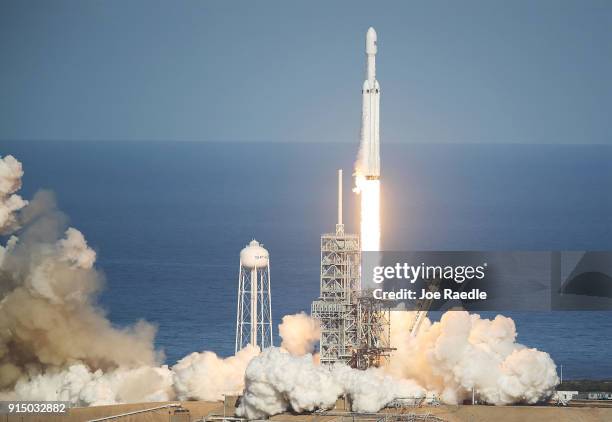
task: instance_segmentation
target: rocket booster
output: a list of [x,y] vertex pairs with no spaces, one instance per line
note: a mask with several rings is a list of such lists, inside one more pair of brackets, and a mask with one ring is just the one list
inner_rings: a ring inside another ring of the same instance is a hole
[[367,30],[366,41],[366,52],[367,62],[366,71],[367,79],[364,81],[362,91],[362,114],[361,137],[360,141],[361,159],[360,171],[364,175],[366,179],[375,180],[380,179],[379,130],[379,119],[380,87],[376,77],[376,68],[375,59],[377,52],[377,35],[375,29],[371,27]]

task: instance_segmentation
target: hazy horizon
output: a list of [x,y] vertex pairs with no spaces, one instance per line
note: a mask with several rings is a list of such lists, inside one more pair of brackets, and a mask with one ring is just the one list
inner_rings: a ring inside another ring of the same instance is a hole
[[[299,144],[344,145],[355,144],[355,155],[359,146],[359,140],[334,141],[314,140],[285,141],[281,140],[205,140],[176,139],[172,140],[168,139],[0,139],[0,142],[18,142],[31,143],[52,142],[97,143],[114,143],[118,144],[123,143],[129,144],[136,143],[187,143],[201,143],[238,144],[242,143],[249,144],[255,143],[268,144]],[[458,146],[463,145],[489,145],[494,146],[513,145],[554,146],[582,146],[587,147],[592,146],[596,147],[601,146],[608,147],[612,147],[612,143],[603,142],[601,143],[591,143],[569,142],[558,143],[548,142],[533,142],[529,143],[521,142],[488,142],[484,141],[480,142],[458,141],[401,141],[391,140],[383,142],[386,145],[454,145]],[[2,151],[2,155],[11,155],[10,151]]]

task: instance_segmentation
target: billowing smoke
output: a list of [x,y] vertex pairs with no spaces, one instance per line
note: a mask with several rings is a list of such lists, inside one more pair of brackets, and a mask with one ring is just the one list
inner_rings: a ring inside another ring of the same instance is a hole
[[154,399],[168,399],[172,394],[172,377],[169,368],[156,366],[162,357],[153,347],[155,328],[144,321],[122,329],[112,326],[101,309],[96,306],[95,297],[103,283],[103,277],[94,267],[96,255],[79,231],[66,225],[66,218],[57,210],[52,195],[47,192],[39,192],[29,204],[14,193],[21,184],[21,164],[10,155],[1,160],[0,169],[3,228],[5,233],[14,233],[0,249],[0,395],[6,398],[52,400],[61,399],[80,404],[95,404]]
[[179,400],[191,399],[204,400],[221,400],[224,394],[239,395],[244,387],[244,374],[247,366],[251,359],[259,354],[259,348],[249,345],[235,355],[224,359],[211,352],[193,353],[181,359],[177,364],[172,367],[174,380],[174,387]]
[[100,370],[92,371],[86,364],[79,363],[60,370],[52,368],[27,378],[20,379],[14,387],[14,392],[5,396],[15,399],[28,400],[67,401],[79,405],[104,405],[118,403],[152,401],[167,401],[174,398],[172,373],[167,366],[157,367],[144,366],[132,369],[119,368],[106,372]]
[[320,322],[302,312],[294,315],[287,315],[282,318],[282,322],[279,325],[279,334],[282,339],[281,347],[288,351],[291,354],[300,356],[308,353],[312,353],[320,338]]
[[63,222],[48,195],[38,195],[23,212],[31,221],[18,236],[12,236],[1,252],[0,282],[2,286],[0,306],[0,390],[10,387],[22,376],[32,377],[46,370],[62,368],[80,362],[95,370],[119,367],[133,368],[157,363],[159,358],[151,345],[156,329],[143,321],[124,329],[114,328],[100,309],[95,306],[93,300],[102,283],[102,276],[94,269],[95,252],[89,248],[82,234],[74,228],[62,229]]
[[29,204],[14,193],[21,187],[22,165],[10,155],[0,161],[0,226],[5,234],[14,233],[0,249],[0,398],[28,400],[65,400],[80,405],[107,404],[122,402],[163,401],[177,398],[190,399],[217,400],[225,393],[240,393],[244,384],[244,371],[250,359],[259,353],[258,349],[249,347],[224,360],[211,352],[193,353],[179,361],[174,367],[158,366],[164,356],[154,348],[155,327],[143,321],[122,329],[113,326],[94,301],[103,284],[103,277],[94,267],[96,254],[87,244],[84,236],[77,229],[66,226],[66,218],[57,208],[50,192],[39,192]]
[[396,377],[412,379],[428,390],[436,393],[443,402],[453,404],[470,397],[473,388],[478,398],[490,404],[535,403],[548,397],[559,381],[556,372],[556,366],[548,354],[516,343],[516,329],[512,319],[499,315],[492,320],[483,319],[478,315],[460,311],[451,311],[444,314],[440,321],[432,324],[426,319],[415,337],[411,336],[408,329],[415,313],[405,312],[393,312],[391,322],[391,345],[397,348],[386,370]]
[[0,235],[16,229],[18,225],[15,213],[26,205],[27,201],[24,200],[18,195],[14,193],[21,188],[21,179],[23,175],[22,164],[9,154],[3,158],[0,155]]
[[245,376],[246,382],[244,394],[236,414],[252,419],[263,418],[289,410],[300,412],[332,408],[339,397],[346,396],[351,400],[353,411],[372,412],[381,409],[384,405],[397,398],[413,399],[424,396],[424,390],[410,380],[395,380],[379,369],[371,369],[364,371],[353,369],[341,363],[329,368],[315,364],[311,355],[294,356],[278,348],[269,348],[253,359],[247,368]]
[[238,412],[249,418],[262,418],[289,410],[298,412],[332,408],[338,397],[347,395],[354,411],[367,412],[378,411],[394,399],[414,400],[426,397],[437,396],[443,403],[456,404],[471,396],[473,388],[478,399],[490,404],[535,403],[548,397],[559,382],[554,363],[548,354],[516,343],[516,331],[513,320],[500,315],[491,321],[462,311],[451,311],[444,314],[439,322],[433,323],[426,319],[415,337],[411,336],[409,328],[415,313],[395,311],[392,315],[392,346],[397,348],[386,367],[364,371],[355,370],[340,364],[327,368],[314,364],[310,355],[294,356],[279,349],[268,349],[253,359],[247,368],[245,393]]
[[[178,399],[221,400],[224,394],[241,394],[245,384],[245,371],[250,361],[260,353],[259,347],[247,346],[235,355],[227,358],[221,358],[212,352],[193,353],[185,357],[172,367],[175,391]],[[281,348],[293,355],[302,356],[312,352],[320,336],[320,326],[318,321],[302,312],[298,314],[284,316],[279,327],[279,334],[282,339]]]
[[160,366],[163,356],[153,345],[155,327],[143,321],[124,328],[114,327],[94,301],[104,281],[95,266],[96,255],[79,230],[67,226],[65,216],[58,211],[51,193],[41,191],[28,203],[16,194],[21,184],[21,164],[11,156],[0,159],[0,230],[9,236],[4,247],[0,245],[0,399],[41,400],[65,400],[80,405],[184,399],[217,400],[224,394],[236,394],[246,389],[239,412],[249,417],[263,417],[290,409],[298,411],[332,407],[339,396],[347,395],[356,411],[376,411],[393,399],[422,397],[427,392],[437,394],[445,403],[457,403],[470,395],[473,388],[480,400],[495,404],[533,403],[546,397],[558,382],[555,366],[548,354],[517,344],[513,320],[501,316],[488,320],[462,312],[448,312],[437,324],[425,321],[416,337],[409,336],[408,328],[413,316],[408,312],[393,314],[392,341],[397,350],[386,368],[359,372],[340,364],[330,369],[317,365],[311,354],[320,334],[319,324],[304,313],[284,317],[278,331],[282,338],[282,349],[273,348],[262,351],[249,347],[228,358],[222,358],[211,352],[191,353],[172,367]]

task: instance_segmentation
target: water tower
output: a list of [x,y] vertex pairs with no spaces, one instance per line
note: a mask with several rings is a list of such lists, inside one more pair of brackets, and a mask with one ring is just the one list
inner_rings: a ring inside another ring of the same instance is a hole
[[237,352],[248,345],[259,346],[262,350],[273,345],[271,305],[270,280],[269,252],[258,242],[253,239],[240,253],[240,264],[238,286],[238,295],[235,350]]

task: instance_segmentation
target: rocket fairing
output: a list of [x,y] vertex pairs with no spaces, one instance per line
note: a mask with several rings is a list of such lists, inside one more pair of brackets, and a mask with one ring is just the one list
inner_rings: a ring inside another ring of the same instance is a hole
[[376,68],[375,59],[377,52],[377,35],[375,29],[371,27],[367,30],[366,41],[366,50],[367,64],[366,71],[367,79],[364,81],[362,91],[362,118],[360,148],[361,153],[360,166],[359,171],[369,180],[377,180],[380,178],[379,131],[379,119],[380,87],[376,77]]

